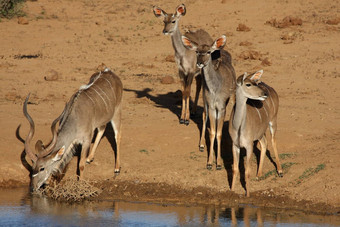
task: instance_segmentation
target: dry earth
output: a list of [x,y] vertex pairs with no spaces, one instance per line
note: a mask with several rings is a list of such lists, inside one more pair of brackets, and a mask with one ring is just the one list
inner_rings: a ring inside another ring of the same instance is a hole
[[[124,85],[123,134],[121,148],[122,172],[114,179],[114,157],[110,143],[112,131],[108,130],[100,144],[94,162],[85,168],[85,178],[102,186],[107,196],[141,200],[162,199],[171,201],[215,203],[235,203],[239,202],[297,208],[323,212],[340,213],[339,143],[340,131],[339,85],[340,75],[340,18],[340,1],[319,0],[309,1],[272,1],[186,0],[187,13],[180,21],[181,30],[203,28],[215,38],[222,34],[227,34],[227,49],[232,54],[234,67],[238,75],[264,68],[263,80],[276,89],[280,97],[280,106],[277,135],[279,152],[284,167],[284,177],[279,179],[274,172],[275,166],[266,157],[264,167],[265,178],[257,181],[255,177],[257,165],[255,155],[252,161],[251,199],[244,198],[244,190],[239,182],[234,193],[230,192],[228,177],[231,173],[231,148],[227,130],[230,106],[226,117],[223,138],[223,156],[225,168],[220,171],[205,169],[207,154],[199,152],[198,143],[201,125],[201,117],[193,118],[188,127],[179,124],[181,86],[177,74],[170,37],[162,35],[163,23],[153,15],[150,1],[66,0],[40,0],[26,2],[24,9],[28,14],[24,19],[0,20],[0,122],[0,186],[11,187],[29,184],[29,174],[20,159],[23,148],[22,138],[27,136],[29,125],[22,113],[23,100],[31,92],[31,104],[28,109],[36,124],[35,139],[50,140],[50,124],[62,111],[70,96],[95,72],[98,65],[104,63],[120,76]],[[162,0],[156,3],[167,12],[173,12],[180,1],[171,2]],[[76,157],[69,166],[66,178],[75,177]],[[175,82],[164,83],[164,77],[172,77]],[[200,99],[198,112],[202,114],[202,99]]]

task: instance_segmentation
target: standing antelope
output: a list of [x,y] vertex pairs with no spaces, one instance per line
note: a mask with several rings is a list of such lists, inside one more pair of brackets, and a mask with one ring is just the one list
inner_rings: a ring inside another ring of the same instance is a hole
[[[229,101],[231,95],[233,95],[235,90],[235,72],[231,62],[230,54],[223,50],[226,43],[226,36],[222,35],[222,36],[209,45],[199,45],[183,35],[182,38],[182,42],[186,48],[196,51],[197,57],[197,64],[199,68],[203,69],[203,98],[204,102],[203,123],[199,147],[200,151],[204,151],[206,124],[208,116],[210,120],[210,147],[209,156],[207,164],[207,170],[212,168],[214,149],[214,145],[215,137],[217,140],[217,148],[216,169],[218,170],[222,169],[221,149],[221,142],[222,132],[226,111],[226,107]],[[220,50],[222,56],[219,60],[220,62],[216,68],[216,65],[211,58],[211,54],[216,50]]]
[[[180,18],[186,14],[186,8],[184,4],[180,4],[182,5],[177,6],[176,10],[174,14],[168,14],[160,8],[155,6],[153,7],[153,11],[156,17],[163,18],[164,25],[163,34],[171,36],[172,44],[175,51],[175,60],[177,64],[179,71],[179,76],[181,80],[183,88],[182,93],[182,107],[180,119],[180,124],[189,125],[190,112],[189,108],[191,88],[192,83],[194,76],[196,80],[196,92],[194,104],[192,108],[192,113],[195,114],[197,109],[197,104],[201,87],[201,82],[203,76],[199,75],[200,71],[196,65],[196,56],[194,51],[185,48],[181,40],[182,35],[179,29],[179,22]],[[213,41],[209,34],[205,30],[200,29],[196,31],[188,31],[185,35],[197,43],[209,43],[209,44]]]
[[245,168],[246,194],[249,198],[250,157],[253,152],[254,141],[259,141],[261,146],[261,154],[257,176],[260,177],[262,173],[263,160],[267,149],[267,141],[265,133],[269,125],[273,147],[275,155],[278,174],[282,178],[282,170],[277,150],[275,135],[277,127],[277,116],[279,104],[279,99],[275,90],[259,80],[264,72],[261,70],[249,76],[246,73],[238,77],[236,91],[236,102],[230,117],[229,128],[229,132],[233,142],[232,151],[233,149],[233,177],[231,190],[234,190],[236,179],[239,172],[239,164],[240,148],[245,148],[247,160]]
[[[25,151],[31,159],[33,163],[33,171],[31,181],[31,188],[35,191],[39,189],[52,176],[57,177],[62,173],[74,154],[74,146],[78,144],[82,145],[78,168],[79,178],[83,178],[83,172],[85,165],[85,160],[96,128],[98,131],[93,147],[88,156],[86,161],[90,163],[93,159],[95,151],[104,132],[107,122],[111,123],[114,131],[116,143],[116,156],[114,173],[118,174],[120,172],[119,151],[120,141],[121,115],[122,107],[121,103],[122,99],[122,83],[118,76],[108,69],[105,70],[98,73],[93,74],[88,84],[81,87],[71,98],[67,104],[63,112],[52,124],[51,129],[53,134],[53,138],[49,146],[45,148],[40,140],[37,142],[35,147],[38,152],[38,156],[33,153],[29,146],[35,130],[34,122],[27,111],[27,103],[29,98],[28,94],[23,107],[23,111],[30,124],[30,130],[25,142]],[[56,123],[61,119],[58,133],[55,129]]]

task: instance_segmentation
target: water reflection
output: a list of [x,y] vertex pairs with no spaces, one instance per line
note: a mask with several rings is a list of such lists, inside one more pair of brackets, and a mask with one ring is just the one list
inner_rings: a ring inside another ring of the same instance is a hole
[[26,190],[20,189],[16,190],[0,190],[0,226],[17,226],[21,225],[32,226],[92,226],[96,225],[105,226],[109,225],[112,226],[269,226],[283,225],[296,226],[333,226],[340,225],[340,220],[339,216],[331,216],[307,215],[301,212],[283,210],[279,209],[265,209],[245,205],[237,207],[227,207],[215,205],[203,206],[194,206],[164,205],[145,203],[134,203],[119,201],[105,201],[97,203],[89,202],[85,202],[78,204],[70,204],[53,201],[44,197],[34,196],[30,196]]

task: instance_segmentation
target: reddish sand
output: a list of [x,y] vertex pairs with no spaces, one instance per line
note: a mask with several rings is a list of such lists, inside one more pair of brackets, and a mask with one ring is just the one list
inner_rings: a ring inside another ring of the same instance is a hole
[[[284,177],[280,178],[273,174],[274,166],[266,157],[263,170],[268,177],[259,181],[255,180],[257,165],[255,154],[252,161],[251,199],[244,198],[244,190],[239,181],[234,194],[230,192],[228,177],[231,172],[231,148],[227,128],[231,107],[228,108],[223,135],[223,155],[225,167],[220,171],[206,169],[207,152],[199,153],[198,146],[202,117],[191,119],[189,126],[179,125],[178,118],[181,107],[181,87],[173,57],[174,53],[169,36],[162,35],[163,23],[153,15],[152,4],[145,0],[137,1],[64,1],[41,0],[26,2],[24,9],[27,13],[28,24],[19,24],[17,18],[10,20],[2,19],[0,23],[1,38],[0,47],[0,117],[1,121],[0,134],[2,157],[0,161],[0,185],[10,187],[29,184],[29,174],[19,158],[24,148],[20,138],[25,138],[28,132],[29,125],[22,112],[23,102],[27,94],[32,93],[28,109],[36,124],[36,132],[33,140],[42,139],[46,143],[51,139],[50,124],[63,110],[65,103],[80,86],[87,83],[99,64],[104,63],[120,76],[125,88],[124,94],[123,129],[121,149],[122,172],[114,179],[114,154],[106,136],[101,140],[93,163],[85,167],[85,178],[107,187],[108,192],[115,188],[127,190],[119,185],[134,184],[129,193],[123,193],[125,198],[138,192],[138,188],[167,188],[159,197],[168,195],[173,198],[200,200],[200,195],[207,195],[206,200],[210,199],[207,193],[222,193],[218,198],[236,197],[258,205],[264,200],[275,201],[283,207],[285,201],[292,200],[290,204],[304,208],[304,204],[314,204],[315,211],[340,211],[340,177],[337,173],[340,166],[339,140],[340,134],[339,104],[340,46],[339,1],[316,0],[312,1],[215,1],[191,0],[185,1],[187,12],[180,22],[180,30],[202,28],[209,32],[214,39],[223,34],[227,34],[227,50],[232,54],[234,67],[238,75],[260,69],[264,70],[262,80],[276,89],[280,98],[277,139],[281,161],[284,165]],[[180,2],[172,2],[161,0],[156,3],[167,12],[172,13]],[[66,178],[75,177],[76,157],[69,166]],[[162,83],[162,79],[167,76],[173,77],[174,81],[168,80]],[[202,112],[202,98],[199,103],[199,116]],[[197,197],[192,193],[185,194],[182,190],[197,192]],[[15,133],[20,124],[20,131]]]

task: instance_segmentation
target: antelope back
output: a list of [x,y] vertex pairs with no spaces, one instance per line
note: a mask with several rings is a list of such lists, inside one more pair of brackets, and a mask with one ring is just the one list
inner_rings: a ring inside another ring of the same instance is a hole
[[73,117],[77,118],[80,124],[84,124],[84,122],[89,122],[88,118],[91,118],[89,127],[94,129],[99,126],[104,125],[109,122],[112,118],[117,108],[120,104],[122,99],[122,93],[123,87],[121,82],[119,78],[113,72],[109,71],[106,71],[93,74],[90,80],[89,84],[81,87],[75,97],[73,101],[73,111],[74,109]]

